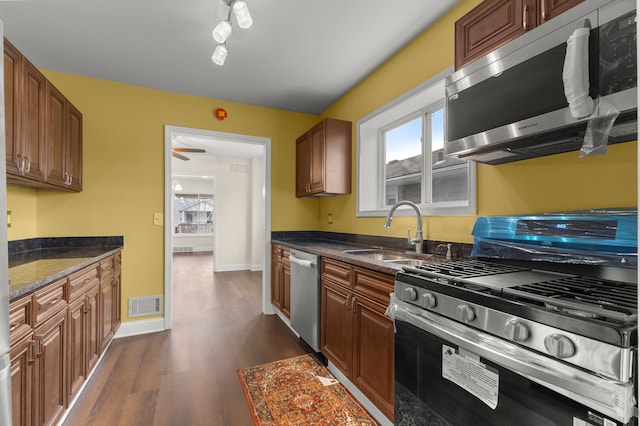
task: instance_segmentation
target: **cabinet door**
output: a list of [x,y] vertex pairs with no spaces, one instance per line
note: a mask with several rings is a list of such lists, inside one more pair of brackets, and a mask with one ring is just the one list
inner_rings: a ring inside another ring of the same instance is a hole
[[271,302],[278,310],[282,310],[282,268],[281,257],[282,247],[273,244],[272,249],[271,281]]
[[310,189],[311,173],[311,162],[312,142],[311,133],[309,131],[296,140],[296,197],[303,197],[309,195],[311,188]]
[[24,158],[23,175],[27,176],[41,182],[45,180],[45,148],[46,144],[45,135],[45,110],[46,100],[45,96],[46,84],[46,79],[29,61],[23,58],[24,88],[24,100],[22,112],[22,127],[20,135],[21,143],[21,150]]
[[64,413],[66,405],[66,390],[67,366],[66,362],[67,336],[67,310],[62,310],[35,331],[36,360],[34,369],[35,381],[33,411],[33,425],[55,425]]
[[88,291],[85,297],[85,318],[86,328],[85,333],[87,355],[86,370],[88,375],[96,365],[101,353],[100,327],[98,302],[99,286],[97,285]]
[[80,298],[73,302],[69,306],[69,333],[68,337],[69,347],[68,353],[69,379],[69,400],[73,399],[86,379],[87,351],[86,332],[87,334],[86,313],[86,302],[84,298]]
[[503,45],[536,26],[537,22],[537,4],[535,0],[485,0],[455,23],[455,66],[456,70]]
[[47,154],[48,158],[47,177],[46,179],[49,183],[63,187],[66,186],[67,177],[65,174],[65,158],[66,118],[66,98],[52,85],[47,83],[47,106],[46,110],[47,134]]
[[288,318],[290,318],[290,310],[291,306],[290,297],[290,264],[283,258],[282,265],[282,311],[284,315]]
[[4,42],[4,79],[5,101],[6,172],[7,174],[20,175],[20,170],[22,158],[21,150],[19,145],[20,141],[21,133],[19,125],[20,107],[20,100],[22,96],[22,56],[18,50],[5,39]]
[[352,358],[352,330],[353,318],[351,305],[354,299],[352,292],[323,278],[322,282],[321,311],[321,342],[322,352],[343,372],[348,376],[350,375]]
[[64,158],[65,162],[65,167],[64,169],[67,174],[69,184],[68,187],[76,191],[82,191],[82,114],[71,104],[67,102],[66,119],[66,138]]
[[113,314],[114,310],[113,297],[113,288],[112,284],[113,275],[111,278],[106,281],[102,281],[100,285],[100,293],[99,297],[100,311],[100,316],[99,318],[100,326],[101,351],[105,350],[109,342],[113,336],[113,327],[114,319]]
[[34,380],[33,379],[34,342],[31,335],[12,346],[10,350],[11,370],[12,408],[12,426],[27,426],[31,424],[32,393]]
[[543,23],[557,16],[584,1],[585,0],[540,0],[540,23]]
[[385,315],[386,306],[374,302],[362,297],[357,296],[354,306],[354,354],[352,380],[375,405],[389,418],[393,420],[394,412],[394,326],[390,318]]
[[309,164],[309,182],[310,194],[315,194],[324,192],[325,186],[325,151],[325,130],[324,121],[323,121],[310,130],[310,134],[311,144]]

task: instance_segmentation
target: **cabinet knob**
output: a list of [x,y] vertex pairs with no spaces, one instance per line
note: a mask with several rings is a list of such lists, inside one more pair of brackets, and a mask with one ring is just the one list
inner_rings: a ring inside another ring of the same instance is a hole
[[506,337],[515,342],[524,342],[529,338],[530,334],[529,329],[526,324],[520,321],[516,320],[510,320],[505,326],[505,333]]
[[472,308],[472,307],[467,304],[462,304],[458,306],[456,310],[457,318],[461,321],[465,323],[472,322],[475,318],[475,313]]
[[572,341],[566,336],[559,334],[553,334],[546,337],[544,341],[545,347],[550,354],[555,357],[560,359],[572,357],[575,353],[575,347]]

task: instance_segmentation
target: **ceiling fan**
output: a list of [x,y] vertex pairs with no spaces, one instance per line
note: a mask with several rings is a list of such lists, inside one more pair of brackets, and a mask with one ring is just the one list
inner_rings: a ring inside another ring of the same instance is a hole
[[179,153],[181,152],[198,153],[205,153],[206,151],[205,149],[191,148],[172,148],[172,156],[181,160],[187,161],[191,159],[186,156],[181,154]]

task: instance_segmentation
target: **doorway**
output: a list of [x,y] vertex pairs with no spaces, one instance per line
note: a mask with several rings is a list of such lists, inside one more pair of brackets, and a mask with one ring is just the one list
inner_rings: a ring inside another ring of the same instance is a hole
[[271,152],[270,139],[244,135],[165,125],[164,263],[164,329],[171,329],[171,305],[173,282],[173,261],[175,224],[173,204],[176,180],[187,179],[215,182],[215,203],[212,226],[213,234],[214,272],[262,268],[262,311],[266,314],[275,313],[269,301],[269,287],[270,265],[269,258],[270,230],[270,176]]

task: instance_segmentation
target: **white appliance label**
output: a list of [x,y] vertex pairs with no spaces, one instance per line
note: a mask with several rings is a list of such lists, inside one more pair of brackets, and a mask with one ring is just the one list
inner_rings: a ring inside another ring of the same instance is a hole
[[443,345],[442,350],[442,377],[451,381],[478,398],[493,409],[497,408],[499,389],[499,378],[498,373],[490,369],[476,358],[468,358],[457,353],[455,348]]

